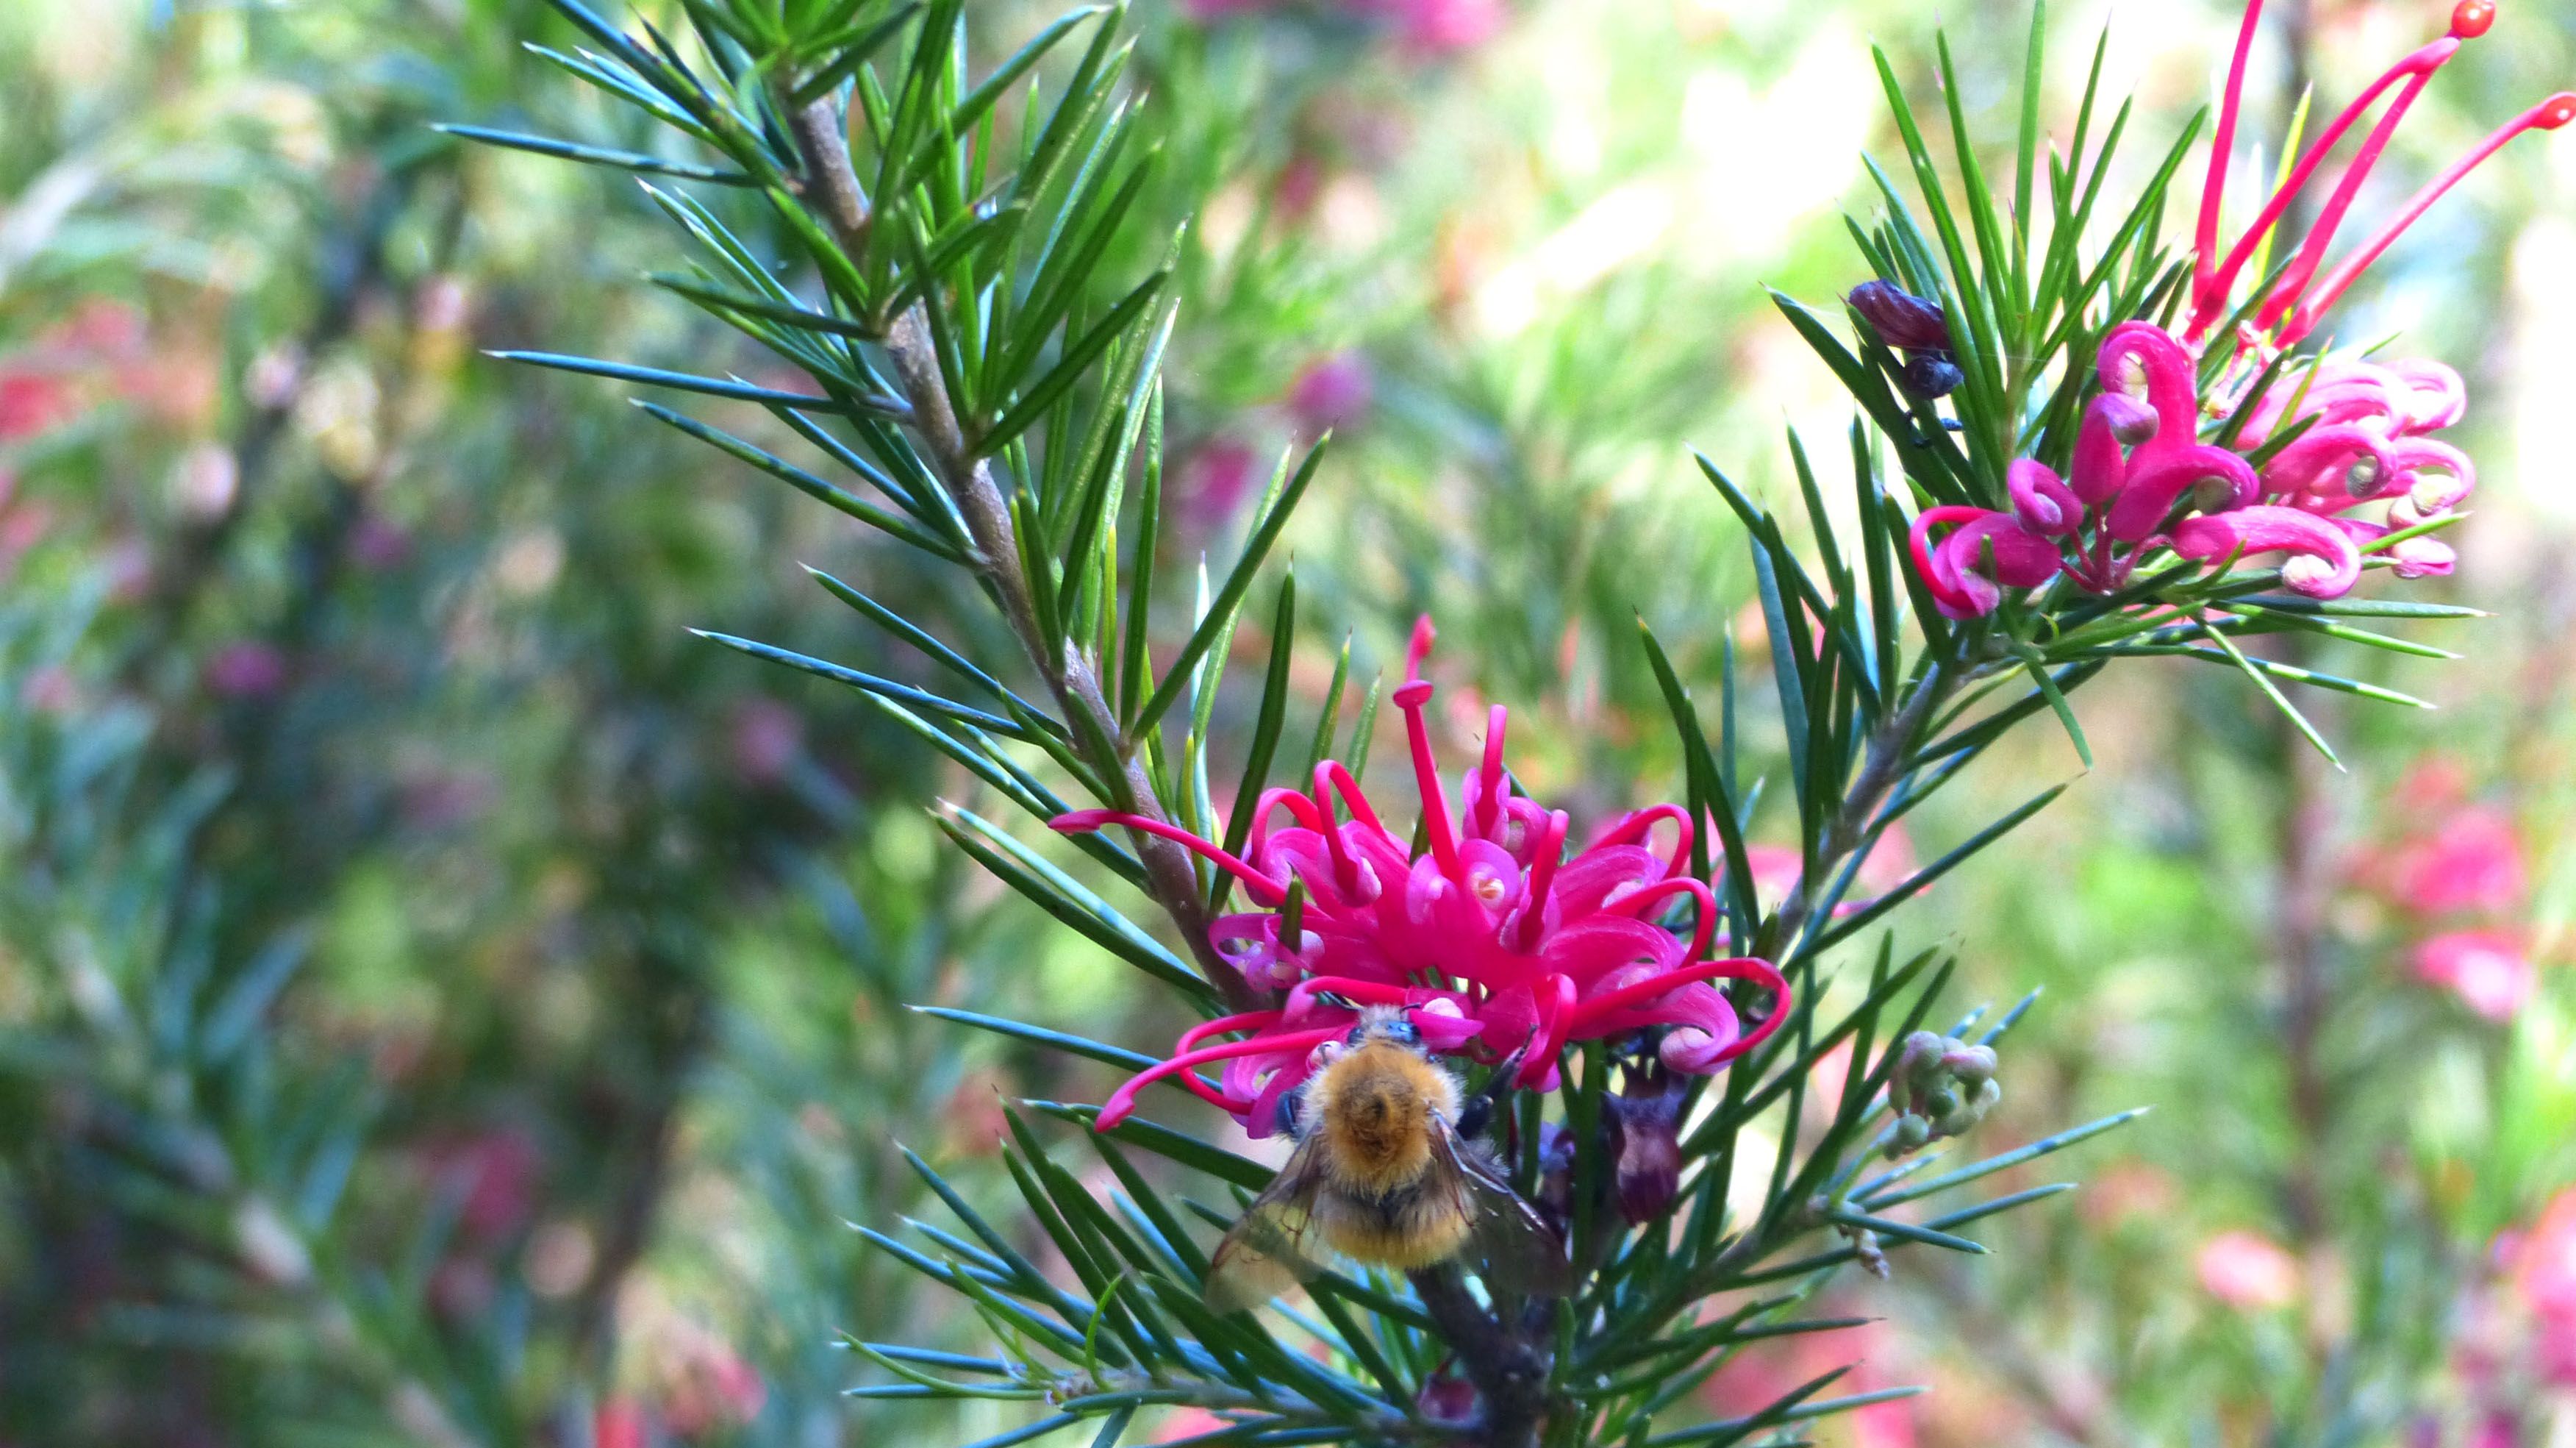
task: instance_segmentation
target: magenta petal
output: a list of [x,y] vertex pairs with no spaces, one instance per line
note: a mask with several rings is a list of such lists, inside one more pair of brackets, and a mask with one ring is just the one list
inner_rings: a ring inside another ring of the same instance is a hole
[[1603,976],[1633,965],[1653,971],[1672,969],[1684,955],[1682,942],[1660,927],[1626,917],[1596,915],[1557,932],[1548,942],[1541,955],[1547,970],[1565,976],[1587,989]]
[[2359,422],[2314,426],[2278,454],[2262,469],[2262,489],[2270,495],[2294,497],[2347,492],[2356,499],[2367,499],[2395,484],[2399,464],[2380,433]]
[[2098,369],[2106,390],[2125,395],[2129,389],[2128,367],[2133,364],[2143,373],[2147,400],[2160,422],[2155,441],[2168,445],[2190,444],[2197,435],[2198,398],[2193,365],[2189,354],[2170,334],[2150,323],[2133,321],[2114,329],[2105,340],[2098,357]]
[[2294,508],[2258,504],[2224,513],[2187,518],[2175,530],[2172,547],[2179,556],[2199,561],[2221,559],[2241,551],[2247,555],[2287,551],[2295,556],[2282,568],[2283,585],[2308,597],[2335,598],[2349,592],[2361,574],[2361,556],[2350,535],[2327,520]]
[[2388,550],[2398,576],[2411,579],[2427,576],[2447,576],[2455,570],[2456,554],[2450,545],[2432,537],[2417,537],[2400,542]]
[[2408,414],[2403,430],[2409,434],[2440,430],[2458,423],[2465,414],[2467,403],[2465,384],[2457,371],[2442,363],[2426,359],[2411,359],[2392,363],[2388,369],[2409,385]]
[[2465,452],[2448,444],[2424,438],[2406,438],[2390,449],[2391,461],[2404,481],[2407,504],[2420,516],[2432,516],[2454,508],[2474,491],[2477,482],[2475,465]]
[[2007,483],[2015,517],[2025,529],[2037,534],[2055,536],[2073,532],[2082,521],[2083,503],[2053,470],[2033,459],[2017,459],[2008,468]]
[[2222,448],[2196,444],[2169,447],[2160,439],[2131,459],[2129,482],[2108,513],[2107,528],[2114,538],[2131,543],[2155,535],[2184,492],[2208,480],[2225,484],[2229,493],[2223,507],[2238,507],[2258,496],[2260,481],[2243,457]]
[[2010,514],[1989,513],[1960,527],[1937,546],[1935,556],[1943,561],[1948,572],[1962,581],[1986,575],[1986,560],[1991,555],[1993,580],[2008,586],[2026,588],[2041,585],[2055,574],[2063,561],[2056,544],[2023,528]]
[[2153,411],[2137,399],[2114,391],[2097,397],[2088,407],[2078,437],[2069,480],[2072,492],[2085,504],[2101,504],[2117,494],[2125,482],[2127,466],[2122,446],[2139,443],[2154,435],[2158,421]]

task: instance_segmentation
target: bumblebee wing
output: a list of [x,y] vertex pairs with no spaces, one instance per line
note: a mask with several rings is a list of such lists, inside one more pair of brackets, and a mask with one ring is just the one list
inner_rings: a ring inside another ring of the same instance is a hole
[[1320,1152],[1311,1141],[1300,1145],[1269,1185],[1255,1198],[1220,1241],[1203,1286],[1203,1298],[1211,1310],[1221,1314],[1254,1309],[1320,1270],[1313,1244],[1316,1196],[1323,1180]]
[[1468,1201],[1471,1234],[1467,1249],[1489,1286],[1526,1295],[1560,1297],[1572,1292],[1571,1273],[1563,1240],[1482,1154],[1459,1140],[1447,1120],[1434,1115],[1432,1133],[1434,1170],[1455,1179]]

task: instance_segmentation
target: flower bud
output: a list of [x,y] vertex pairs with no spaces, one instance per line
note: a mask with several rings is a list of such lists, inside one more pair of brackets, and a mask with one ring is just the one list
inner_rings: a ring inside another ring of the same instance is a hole
[[1885,1153],[1892,1158],[1908,1154],[1929,1144],[1932,1137],[1932,1124],[1922,1116],[1908,1113],[1897,1120]]
[[1942,309],[1885,281],[1873,280],[1854,288],[1845,299],[1888,347],[1907,351],[1926,350],[1946,352],[1953,346]]
[[1948,395],[1964,382],[1964,373],[1951,361],[1946,353],[1925,350],[1910,352],[1900,377],[1907,391],[1920,398],[1929,400]]
[[1889,1087],[1890,1103],[1900,1114],[1887,1135],[1885,1154],[1893,1159],[1919,1149],[1936,1140],[1961,1135],[1977,1126],[2001,1099],[1997,1055],[1991,1048],[1919,1031],[1909,1036],[1901,1047]]

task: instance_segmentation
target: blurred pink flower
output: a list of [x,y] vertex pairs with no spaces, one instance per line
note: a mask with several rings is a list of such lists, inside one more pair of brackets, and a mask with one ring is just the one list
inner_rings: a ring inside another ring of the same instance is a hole
[[2538,1316],[2576,1327],[2576,1187],[2559,1192],[2545,1207],[2534,1226],[2520,1238],[2510,1269],[2517,1290],[2528,1307]]
[[2512,1410],[2500,1407],[2491,1407],[2480,1414],[2474,1426],[2464,1442],[2464,1448],[2518,1448],[2523,1441],[2518,1418]]
[[757,1418],[766,1401],[766,1387],[759,1374],[726,1344],[709,1338],[675,1365],[670,1381],[665,1385],[659,1406],[666,1424],[679,1436],[693,1438],[748,1424]]
[[2502,811],[2486,807],[2471,807],[2452,814],[2430,834],[2407,842],[2394,853],[2389,865],[2391,896],[2403,907],[2425,915],[2510,909],[2521,901],[2527,882],[2522,847],[2511,819]]
[[[1884,1323],[1874,1320],[1853,1328],[1801,1334],[1752,1344],[1736,1353],[1702,1391],[1709,1410],[1727,1418],[1754,1415],[1824,1373],[1847,1367],[1853,1371],[1826,1391],[1833,1394],[1879,1390],[1901,1381],[1882,1361],[1892,1346],[1892,1334]],[[1863,1407],[1839,1418],[1851,1448],[1911,1448],[1916,1441],[1913,1404],[1903,1399]]]
[[1151,1442],[1158,1444],[1172,1443],[1235,1426],[1227,1420],[1204,1408],[1187,1407],[1175,1410],[1166,1415]]
[[1415,53],[1432,56],[1457,52],[1482,44],[1500,31],[1508,15],[1502,0],[1352,0],[1352,9],[1391,20],[1402,42]]
[[1218,436],[1203,443],[1189,453],[1178,468],[1174,501],[1180,517],[1190,531],[1204,534],[1224,526],[1251,493],[1260,461],[1251,446],[1235,438]]
[[2536,971],[2520,941],[2508,933],[2491,929],[2448,932],[2419,943],[2414,949],[2412,961],[2415,974],[2426,983],[2454,991],[2473,1012],[2498,1023],[2512,1019],[2529,1001],[2536,988]]
[[65,417],[72,410],[69,390],[59,379],[27,371],[0,371],[0,442],[31,436],[47,430]]
[[2249,1231],[2233,1230],[2217,1234],[2203,1245],[2195,1257],[2195,1272],[2203,1288],[2221,1302],[2242,1312],[2284,1307],[2296,1299],[2299,1289],[2299,1265],[2289,1252],[2263,1236]]
[[600,1404],[594,1415],[592,1437],[593,1448],[650,1448],[649,1426],[642,1408],[631,1399],[613,1397]]
[[222,646],[204,663],[203,678],[207,690],[221,697],[239,700],[265,699],[276,694],[287,682],[288,666],[285,655],[274,646],[258,640],[242,640]]
[[1301,371],[1291,388],[1287,404],[1304,431],[1311,435],[1330,430],[1346,430],[1364,419],[1374,399],[1374,377],[1367,359],[1357,351],[1343,351],[1312,361]]

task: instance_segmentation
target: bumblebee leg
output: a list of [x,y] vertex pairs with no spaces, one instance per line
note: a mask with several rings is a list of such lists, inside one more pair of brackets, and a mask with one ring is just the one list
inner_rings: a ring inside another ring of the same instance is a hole
[[1303,1140],[1304,1092],[1302,1087],[1282,1096],[1277,1104],[1276,1111],[1277,1129],[1292,1140]]
[[1462,1102],[1455,1127],[1460,1134],[1471,1138],[1480,1137],[1503,1115],[1501,1108],[1523,1063],[1527,1048],[1526,1044],[1504,1057],[1491,1073],[1485,1090]]

